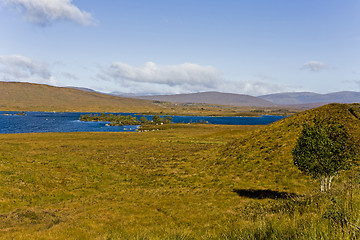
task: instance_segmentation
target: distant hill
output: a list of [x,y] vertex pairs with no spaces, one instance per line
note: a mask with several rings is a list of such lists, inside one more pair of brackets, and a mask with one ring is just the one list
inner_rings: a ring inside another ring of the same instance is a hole
[[130,97],[141,99],[182,103],[201,103],[225,105],[242,106],[262,107],[281,106],[289,106],[299,108],[313,108],[325,105],[331,103],[355,103],[360,102],[360,92],[342,91],[343,92],[338,92],[326,94],[321,94],[309,92],[293,92],[264,95],[256,97],[248,95],[216,92],[206,92],[187,94],[164,95],[142,96],[135,96],[127,95]]
[[101,92],[93,90],[93,89],[81,87],[68,86],[65,88],[70,88],[84,91],[89,92],[96,92],[101,93]]
[[[192,109],[184,110],[177,106],[171,103],[184,103],[207,104],[207,108],[218,108],[218,105],[225,105],[237,107],[280,107],[285,108],[290,107],[298,109],[306,109],[318,107],[330,103],[347,103],[360,102],[360,92],[338,92],[326,94],[320,94],[308,92],[301,92],[270,94],[257,97],[241,94],[214,92],[205,92],[186,94],[145,96],[137,96],[134,94],[126,94],[126,96],[118,96],[120,93],[107,94],[101,93],[91,89],[78,87],[57,87],[41,84],[14,82],[0,82],[0,110],[48,111],[103,111],[114,112],[155,112],[170,113],[174,112],[188,114],[198,114],[201,109]],[[215,109],[211,109],[211,113],[214,114]]]
[[326,94],[320,94],[309,92],[300,92],[280,93],[260,96],[258,97],[276,104],[289,105],[311,104],[318,103],[324,104],[331,103],[353,103],[360,102],[360,92],[342,91],[343,92],[338,92]]
[[183,94],[169,95],[165,95],[143,96],[137,96],[133,98],[160,101],[174,102],[181,103],[197,103],[216,104],[223,105],[244,106],[265,107],[274,106],[275,104],[263,99],[247,95],[239,94],[226,93],[216,92],[203,92],[199,93]]
[[125,112],[138,112],[159,111],[162,109],[150,101],[145,100],[112,96],[95,92],[81,90],[70,88],[55,87],[47,85],[39,84],[16,82],[0,82],[0,110],[4,110],[8,111],[12,110],[33,111],[94,111]]
[[219,172],[218,175],[226,174],[230,174],[231,169],[235,169],[239,177],[239,181],[248,182],[247,188],[252,188],[252,183],[261,182],[265,189],[278,181],[282,184],[301,187],[301,183],[297,179],[310,179],[302,175],[298,169],[294,166],[291,153],[301,132],[303,124],[318,118],[326,118],[345,125],[353,137],[360,150],[360,104],[330,104],[318,108],[305,111],[281,120],[258,130],[242,138],[230,143],[221,149],[222,155],[216,164],[222,165],[223,172]]

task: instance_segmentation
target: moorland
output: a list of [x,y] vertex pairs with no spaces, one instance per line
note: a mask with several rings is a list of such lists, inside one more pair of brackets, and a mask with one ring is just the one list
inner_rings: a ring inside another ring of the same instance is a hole
[[301,113],[267,126],[226,126],[199,124],[173,124],[157,126],[161,131],[130,133],[62,133],[6,134],[0,135],[1,193],[1,225],[0,238],[5,239],[352,239],[359,236],[358,230],[335,219],[343,213],[353,224],[359,224],[359,211],[360,197],[357,182],[349,187],[349,172],[344,172],[336,178],[333,192],[324,194],[317,191],[317,182],[301,173],[292,163],[291,152],[302,124],[319,116],[326,116],[344,122],[358,141],[360,134],[359,119],[360,113],[358,105],[345,105],[335,104]]
[[360,175],[357,166],[339,173],[334,180],[332,191],[323,193],[319,191],[319,185],[316,180],[303,174],[293,163],[291,153],[304,124],[320,118],[343,124],[351,135],[358,150],[360,145],[360,104],[331,104],[322,107],[301,112],[266,126],[236,126],[201,124],[168,124],[154,127],[160,131],[125,133],[56,133],[0,134],[0,239],[7,239],[355,239],[360,238],[360,208]]

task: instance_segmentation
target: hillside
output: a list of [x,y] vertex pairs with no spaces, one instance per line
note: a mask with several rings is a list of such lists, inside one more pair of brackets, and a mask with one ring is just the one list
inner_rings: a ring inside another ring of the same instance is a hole
[[134,112],[159,111],[162,109],[150,101],[137,99],[125,98],[113,96],[70,88],[62,88],[39,84],[14,82],[0,82],[0,110],[10,111],[11,110],[34,111],[99,111]]
[[283,109],[259,107],[257,108],[251,107],[228,106],[213,104],[192,103],[190,104],[185,103],[175,104],[170,102],[154,101],[143,99],[138,99],[127,97],[121,97],[97,92],[90,89],[67,87],[54,87],[49,85],[28,83],[16,82],[0,82],[0,111],[64,111],[69,112],[73,111],[78,112],[134,112],[150,114],[176,115],[195,115],[218,116],[255,116],[266,113],[267,114],[290,114],[299,110],[295,108],[293,109],[281,108]]
[[[299,191],[304,181],[311,179],[303,176],[293,164],[292,159],[291,152],[295,145],[297,138],[301,132],[303,123],[314,121],[312,119],[325,118],[344,124],[350,131],[359,147],[360,145],[360,104],[331,104],[294,115],[255,131],[247,136],[233,142],[222,149],[222,154],[219,160],[218,164],[222,165],[218,173],[220,175],[229,175],[236,174],[239,176],[235,185],[241,186],[245,183],[246,188],[252,188],[260,185],[265,189],[270,189],[285,190],[299,185]],[[235,173],[228,169],[234,169]]]
[[182,103],[197,103],[216,104],[223,105],[242,106],[261,107],[265,107],[274,106],[274,104],[266,100],[248,95],[227,93],[215,92],[202,92],[198,93],[169,95],[142,96],[136,97],[133,98],[161,101],[164,101]]
[[291,105],[308,104],[320,103],[324,104],[331,103],[349,103],[360,102],[360,92],[343,91],[341,92],[337,92],[325,94],[321,94],[309,92],[297,92],[281,93],[259,96],[259,98],[272,102],[275,104]]

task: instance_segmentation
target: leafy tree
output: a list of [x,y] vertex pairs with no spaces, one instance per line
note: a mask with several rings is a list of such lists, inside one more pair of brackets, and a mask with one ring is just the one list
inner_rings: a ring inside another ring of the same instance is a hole
[[148,121],[146,117],[144,116],[143,115],[140,119],[140,122],[143,123],[147,123]]
[[153,122],[157,124],[160,124],[162,119],[161,118],[160,116],[156,115],[154,115],[152,119]]
[[170,116],[166,116],[165,119],[165,123],[167,124],[172,123],[172,119],[174,119]]
[[325,191],[330,190],[332,180],[336,174],[340,171],[348,169],[351,167],[356,155],[355,146],[349,134],[344,126],[339,124],[331,124],[324,122],[316,122],[312,125],[306,124],[304,126],[302,132],[292,153],[293,157],[294,163],[300,170],[306,174],[311,176],[316,179],[319,179],[321,187],[321,191]]

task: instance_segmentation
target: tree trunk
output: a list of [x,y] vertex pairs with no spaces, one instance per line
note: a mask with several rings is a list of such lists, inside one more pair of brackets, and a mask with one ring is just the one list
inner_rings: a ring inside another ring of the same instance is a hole
[[324,192],[325,188],[325,183],[324,185],[325,180],[324,182],[324,176],[321,176],[319,180],[320,182],[321,188],[321,192]]
[[331,188],[332,181],[334,177],[332,176],[321,176],[319,179],[320,182],[321,192],[326,192],[332,189]]
[[331,186],[332,180],[334,177],[332,176],[327,177],[329,178],[328,183],[328,190],[331,190]]
[[331,188],[332,181],[334,177],[332,176],[321,176],[319,179],[321,187],[321,192],[326,192],[332,189]]
[[329,191],[328,190],[328,177],[326,176],[324,176],[324,184],[325,192]]

